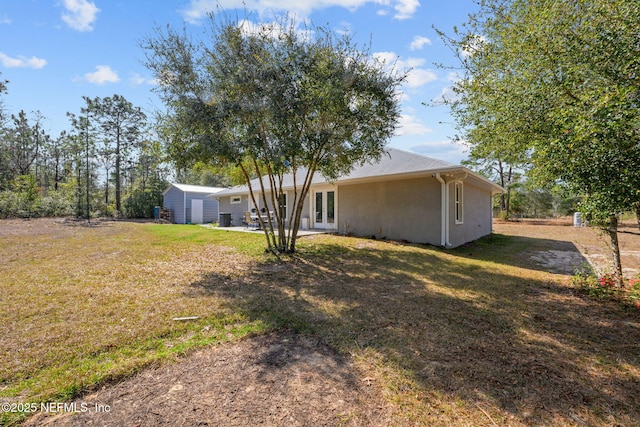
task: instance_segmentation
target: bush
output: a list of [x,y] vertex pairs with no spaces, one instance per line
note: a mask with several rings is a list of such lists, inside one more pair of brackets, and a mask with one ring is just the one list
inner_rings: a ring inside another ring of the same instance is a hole
[[629,287],[617,287],[613,274],[606,274],[601,277],[595,276],[589,266],[582,266],[571,279],[573,285],[577,288],[579,292],[586,294],[592,298],[600,300],[615,300],[624,304],[628,304],[640,309],[640,274],[635,278],[629,279]]
[[614,298],[618,296],[621,289],[616,286],[616,282],[612,274],[606,274],[601,277],[596,277],[590,267],[586,267],[582,266],[572,278],[572,284],[580,291],[588,295],[593,298],[601,300]]
[[0,218],[9,218],[18,216],[19,209],[20,203],[18,195],[14,192],[10,191],[0,192]]
[[631,303],[640,309],[640,274],[635,278],[629,280],[630,289],[629,292],[629,299]]
[[39,216],[52,217],[69,216],[74,214],[73,203],[62,195],[53,191],[50,195],[43,197],[39,205]]

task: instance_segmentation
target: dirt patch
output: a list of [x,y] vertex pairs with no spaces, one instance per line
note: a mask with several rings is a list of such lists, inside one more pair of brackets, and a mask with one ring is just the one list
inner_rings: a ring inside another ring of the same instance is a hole
[[[547,250],[526,254],[530,260],[551,273],[572,275],[586,263],[598,274],[604,274],[613,270],[609,245],[609,237],[598,229],[587,227],[573,227],[569,221],[553,221],[530,221],[512,222],[496,221],[493,232],[539,239],[548,239],[550,248]],[[618,235],[623,269],[623,273],[626,278],[632,278],[640,274],[640,233],[634,223],[626,223],[621,225]]]
[[67,409],[74,408],[78,412],[55,415],[41,413],[27,421],[26,426],[174,426],[178,425],[201,426],[239,426],[258,425],[271,426],[388,425],[390,412],[380,398],[378,389],[355,369],[350,361],[316,339],[303,337],[288,331],[245,339],[239,343],[231,343],[198,351],[178,363],[145,371],[130,379],[74,401]]
[[544,251],[536,252],[529,257],[530,260],[540,265],[550,272],[558,274],[575,274],[576,270],[580,268],[586,261],[580,252],[576,251],[556,250]]

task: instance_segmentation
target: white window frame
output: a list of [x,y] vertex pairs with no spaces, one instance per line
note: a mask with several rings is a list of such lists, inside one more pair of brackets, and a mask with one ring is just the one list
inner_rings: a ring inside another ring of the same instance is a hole
[[[338,228],[339,220],[339,210],[338,205],[339,201],[338,192],[338,187],[331,185],[332,186],[326,185],[317,187],[310,191],[312,199],[311,199],[309,215],[311,219],[311,224],[313,228],[317,228],[335,230]],[[329,223],[328,221],[326,209],[328,204],[327,197],[328,192],[334,192],[334,213],[333,222]],[[323,193],[323,215],[322,222],[316,222],[316,193]]]
[[242,196],[231,196],[230,199],[230,204],[240,204],[242,201]]
[[454,208],[455,224],[464,224],[464,197],[463,182],[454,182]]

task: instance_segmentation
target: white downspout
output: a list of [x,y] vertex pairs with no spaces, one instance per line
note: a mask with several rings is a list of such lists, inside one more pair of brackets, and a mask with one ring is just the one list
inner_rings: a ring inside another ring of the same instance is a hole
[[441,246],[446,247],[450,246],[449,239],[449,209],[448,196],[449,184],[441,177],[439,171],[435,175],[436,179],[441,183]]

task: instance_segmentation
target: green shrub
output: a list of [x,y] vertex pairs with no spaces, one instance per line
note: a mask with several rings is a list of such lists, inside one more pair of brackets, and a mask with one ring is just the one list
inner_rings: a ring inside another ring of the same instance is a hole
[[19,206],[20,205],[19,198],[17,194],[11,191],[0,192],[0,218],[9,218],[18,216]]
[[589,295],[590,297],[601,300],[614,298],[618,296],[621,289],[616,286],[616,282],[612,274],[606,274],[601,277],[597,277],[593,272],[590,267],[586,267],[582,266],[572,278],[572,284],[580,291]]
[[635,306],[640,309],[640,274],[635,278],[629,280],[630,289],[628,297],[631,302]]

